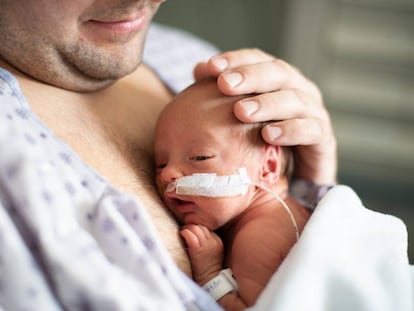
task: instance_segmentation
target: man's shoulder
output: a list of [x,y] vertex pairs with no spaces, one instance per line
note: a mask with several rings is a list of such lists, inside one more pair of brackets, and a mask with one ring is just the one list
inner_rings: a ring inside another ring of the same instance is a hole
[[193,68],[198,62],[205,61],[219,52],[215,46],[195,36],[189,32],[179,29],[154,23],[150,27],[148,34],[144,51],[143,59],[144,63],[151,67],[170,88],[175,92],[179,92],[193,82]]

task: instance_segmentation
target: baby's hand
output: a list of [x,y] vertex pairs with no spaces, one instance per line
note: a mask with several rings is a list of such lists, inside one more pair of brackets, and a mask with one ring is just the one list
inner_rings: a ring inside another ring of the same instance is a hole
[[222,270],[223,256],[223,244],[219,236],[202,225],[191,224],[184,226],[180,232],[181,235],[184,239],[188,247],[188,252],[190,259],[193,272],[193,278],[198,284],[203,285],[216,276]]

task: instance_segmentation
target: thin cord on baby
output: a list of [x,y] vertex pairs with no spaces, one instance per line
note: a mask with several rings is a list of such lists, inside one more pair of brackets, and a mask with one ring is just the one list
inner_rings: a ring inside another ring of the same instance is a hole
[[266,191],[270,194],[281,203],[284,208],[287,212],[290,218],[294,228],[296,236],[296,240],[299,240],[299,231],[297,223],[290,209],[283,199],[272,190],[265,186],[257,183],[253,181],[253,185],[257,186],[257,187],[261,188]]

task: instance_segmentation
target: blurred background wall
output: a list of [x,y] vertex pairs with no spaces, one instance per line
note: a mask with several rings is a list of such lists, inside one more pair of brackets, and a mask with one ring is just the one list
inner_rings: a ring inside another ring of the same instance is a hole
[[235,49],[245,47],[258,47],[290,62],[318,84],[324,95],[326,105],[331,114],[339,144],[339,181],[353,187],[361,197],[368,208],[395,215],[403,219],[408,227],[410,244],[409,249],[410,261],[414,264],[414,0],[208,0],[171,0],[163,4],[156,18],[158,22],[187,30],[215,44],[223,50]]

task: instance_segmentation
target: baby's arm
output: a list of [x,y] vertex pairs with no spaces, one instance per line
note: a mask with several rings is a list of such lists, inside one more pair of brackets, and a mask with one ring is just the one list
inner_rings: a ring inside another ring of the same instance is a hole
[[[219,236],[204,226],[200,225],[187,225],[179,232],[186,242],[193,272],[193,278],[201,287],[218,275],[223,268],[223,243]],[[221,298],[218,301],[225,310],[243,310],[248,307],[240,297],[237,292],[232,292],[225,295]]]

